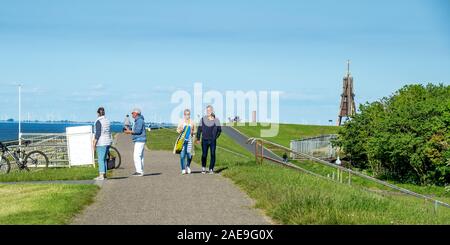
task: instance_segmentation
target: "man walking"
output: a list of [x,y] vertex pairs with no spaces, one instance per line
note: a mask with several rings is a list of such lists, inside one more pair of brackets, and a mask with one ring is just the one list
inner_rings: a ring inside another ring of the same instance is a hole
[[[210,148],[210,158],[209,173],[212,174],[214,173],[214,169],[216,157],[215,155],[216,151],[216,139],[220,136],[221,132],[221,127],[219,119],[215,118],[213,107],[209,104],[206,109],[207,115],[202,118],[199,125],[196,137],[199,139],[201,135],[202,153],[202,159],[201,157],[202,165],[202,173],[206,173],[206,164],[208,152]],[[199,140],[196,142],[199,143]]]
[[132,130],[128,129],[124,131],[126,134],[132,134],[132,139],[134,143],[134,163],[136,171],[132,176],[144,176],[144,150],[146,139],[146,134],[144,117],[141,114],[141,109],[135,108],[132,112],[132,116],[135,120],[134,125]]
[[123,129],[124,131],[128,129],[131,129],[131,123],[129,117],[129,115],[127,114],[124,121],[124,127]]

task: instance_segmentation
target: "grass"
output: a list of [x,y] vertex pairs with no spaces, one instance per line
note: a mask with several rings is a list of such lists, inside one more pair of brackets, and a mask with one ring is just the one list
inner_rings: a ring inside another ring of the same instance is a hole
[[[363,189],[355,178],[355,185],[350,186],[321,179],[270,163],[256,164],[250,153],[243,157],[218,148],[217,153],[217,168],[222,170],[222,175],[231,179],[243,190],[256,201],[256,207],[265,211],[275,222],[283,224],[450,224],[450,209],[439,207],[435,213],[432,204],[409,196],[370,192]],[[172,150],[172,146],[168,147],[161,147],[157,146],[172,145],[177,135],[174,131],[162,130],[157,130],[150,132],[148,144],[151,149]],[[218,145],[228,150],[238,151],[243,154],[245,150],[226,135],[222,135],[219,139]],[[195,162],[200,162],[200,147],[196,147]],[[424,191],[436,191],[432,188]],[[311,168],[318,165],[311,164]]]
[[[146,143],[147,147],[151,150],[163,150],[172,151],[176,140],[178,136],[178,134],[175,129],[167,128],[162,129],[154,130],[150,132]],[[253,155],[245,149],[236,144],[233,139],[232,139],[223,134],[218,140],[218,146],[227,150],[237,152],[235,153],[241,154],[249,158],[253,158]],[[196,151],[196,155],[201,154],[201,148],[200,144],[195,144]],[[219,151],[222,149],[218,149]]]
[[91,203],[98,189],[97,185],[75,185],[55,184],[51,185],[43,184],[36,185],[26,184],[0,185],[0,224],[69,224],[75,214],[82,210],[83,207]]
[[[309,137],[325,134],[333,134],[337,133],[339,127],[333,126],[327,126],[309,125],[287,124],[279,124],[279,131],[277,136],[273,137],[262,137],[265,139],[279,144],[288,147],[290,146],[290,141],[295,139],[299,139]],[[271,127],[263,127],[260,125],[254,126],[247,125],[243,126],[233,126],[237,129],[249,137],[256,137],[261,138],[261,129],[268,129]]]
[[244,166],[230,167],[224,174],[230,178],[257,201],[256,207],[266,210],[267,214],[280,223],[285,224],[450,224],[450,209],[440,208],[434,214],[433,205],[411,197],[403,196],[382,195],[365,191],[361,189],[350,187],[344,184],[339,184],[317,178],[267,163],[258,166],[253,163],[249,163]]
[[176,140],[178,136],[178,133],[177,133],[175,128],[161,128],[163,129],[153,130],[149,132],[148,133],[149,137],[147,137],[147,139],[146,146],[151,150],[163,150],[172,151]]
[[[422,186],[410,184],[404,184],[391,181],[388,181],[389,183],[394,184],[400,187],[408,189],[415,192],[434,197],[440,200],[445,202],[450,203],[450,192],[445,190],[445,187],[437,186]],[[332,176],[333,172],[336,176],[336,169],[331,167],[318,164],[311,161],[299,161],[295,160],[291,162],[303,168],[322,175],[323,176]],[[365,188],[376,191],[395,191],[390,188],[376,183],[360,177],[352,175],[351,180],[352,185]],[[348,182],[348,174],[344,173],[343,176],[343,182],[346,183]]]
[[98,176],[98,169],[91,166],[76,166],[78,167],[65,168],[67,167],[53,168],[43,168],[31,169],[30,172],[24,171],[20,171],[16,169],[11,170],[10,174],[4,174],[0,175],[0,182],[9,182],[32,181],[39,181],[62,180],[81,180],[92,179]]

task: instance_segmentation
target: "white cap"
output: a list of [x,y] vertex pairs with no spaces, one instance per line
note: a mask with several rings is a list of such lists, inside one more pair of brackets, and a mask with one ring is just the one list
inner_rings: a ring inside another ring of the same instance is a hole
[[137,112],[135,113],[141,114],[141,110],[139,108],[135,108],[131,111],[133,112]]

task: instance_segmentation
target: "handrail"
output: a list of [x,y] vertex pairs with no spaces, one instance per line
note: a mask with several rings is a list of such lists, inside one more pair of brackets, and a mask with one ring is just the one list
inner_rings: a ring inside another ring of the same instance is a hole
[[[426,200],[433,201],[436,205],[440,205],[445,207],[450,208],[450,204],[441,201],[422,194],[418,193],[412,191],[381,180],[375,178],[354,170],[337,165],[328,162],[312,156],[302,153],[294,151],[286,147],[270,141],[264,139],[258,138],[249,138],[247,141],[248,144],[252,144],[258,141],[267,144],[280,148],[295,155],[300,156],[318,163],[341,170],[350,174],[353,174],[362,178],[367,179],[396,190],[409,195],[413,196],[417,198],[421,198]],[[262,155],[261,157],[272,161],[275,160]],[[255,151],[255,155],[262,154]]]

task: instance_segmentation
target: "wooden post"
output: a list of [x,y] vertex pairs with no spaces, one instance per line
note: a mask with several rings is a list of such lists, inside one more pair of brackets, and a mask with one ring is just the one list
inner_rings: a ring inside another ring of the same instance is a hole
[[348,184],[351,185],[351,181],[352,175],[351,177],[351,172],[349,172],[348,175]]
[[258,141],[255,141],[255,162],[258,163]]
[[260,164],[262,164],[264,160],[264,152],[263,148],[264,150],[263,146],[263,142],[261,140],[261,146],[260,144],[261,149],[260,162]]

